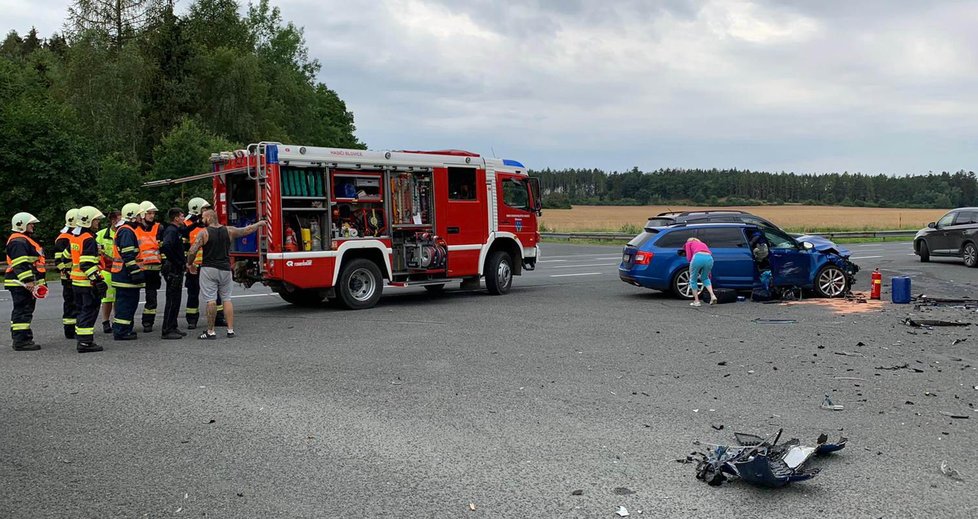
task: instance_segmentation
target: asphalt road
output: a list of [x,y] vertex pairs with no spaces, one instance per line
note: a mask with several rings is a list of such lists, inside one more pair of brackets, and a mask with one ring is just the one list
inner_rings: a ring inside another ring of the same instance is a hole
[[[899,322],[908,315],[976,321],[977,313],[952,308],[916,310],[908,305],[739,303],[694,309],[666,295],[629,286],[616,279],[620,248],[546,244],[539,269],[515,280],[513,292],[501,297],[453,291],[434,297],[419,289],[389,289],[378,308],[359,312],[291,307],[263,289],[236,290],[238,339],[161,341],[156,333],[125,344],[102,339],[106,352],[79,356],[70,341],[60,339],[60,302],[56,296],[40,303],[34,327],[41,352],[0,350],[0,517],[612,517],[620,504],[634,516],[680,517],[978,517],[977,471],[978,359],[973,328],[912,329]],[[728,442],[734,431],[770,434],[783,426],[786,436],[812,442],[820,432],[850,437],[850,445],[836,456],[813,463],[824,470],[815,479],[778,490],[756,489],[738,481],[712,488],[694,478],[693,466],[675,462],[694,449],[691,441]],[[851,245],[862,289],[869,290],[869,271],[878,264],[886,275],[912,275],[915,292],[952,297],[978,294],[978,271],[945,259],[921,265],[903,243]],[[964,474],[963,483],[940,474],[942,459]],[[817,408],[826,393],[846,409],[832,412]],[[9,313],[9,295],[0,292],[0,313]],[[757,319],[794,319],[792,324],[761,324]],[[942,410],[972,417],[949,419]],[[914,369],[879,370],[905,364]]]

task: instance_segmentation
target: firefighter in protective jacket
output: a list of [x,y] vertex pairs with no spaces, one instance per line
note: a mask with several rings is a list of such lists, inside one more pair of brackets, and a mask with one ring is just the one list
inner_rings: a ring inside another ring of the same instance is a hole
[[99,268],[99,253],[95,235],[104,216],[97,208],[90,206],[81,207],[75,222],[79,225],[72,234],[70,241],[70,249],[72,264],[70,276],[72,281],[74,295],[78,313],[75,331],[78,353],[101,352],[103,348],[94,342],[94,326],[98,316],[100,301],[107,288]]
[[147,333],[152,332],[157,312],[158,300],[158,292],[162,285],[161,271],[162,265],[162,258],[160,250],[160,243],[162,236],[162,226],[154,220],[158,209],[151,201],[144,201],[139,204],[142,215],[142,224],[136,227],[135,231],[138,241],[139,252],[137,259],[145,274],[145,303],[142,315],[143,332]]
[[39,220],[29,213],[22,212],[15,215],[11,221],[11,234],[6,244],[7,267],[5,272],[4,287],[11,292],[13,306],[11,316],[11,333],[13,341],[13,349],[17,351],[39,350],[40,346],[34,343],[31,323],[35,306],[35,296],[37,289],[45,285],[45,258],[42,248],[31,236]]
[[77,314],[77,310],[72,289],[72,283],[70,278],[71,262],[70,240],[72,231],[76,228],[76,219],[79,209],[71,209],[65,213],[65,226],[55,241],[55,253],[56,267],[59,272],[63,298],[63,315],[62,319],[65,339],[74,339]]
[[104,333],[112,333],[110,319],[115,299],[115,291],[111,281],[112,250],[115,234],[116,225],[120,218],[120,212],[114,210],[109,212],[106,225],[96,233],[96,242],[98,243],[100,256],[100,267],[107,289],[101,301],[101,309],[102,327]]
[[132,340],[137,338],[133,322],[138,304],[140,290],[145,287],[145,274],[137,259],[140,251],[137,230],[140,226],[140,219],[143,215],[140,204],[130,203],[123,207],[121,216],[123,223],[116,231],[112,250],[113,260],[111,268],[112,282],[116,290],[115,315],[112,328],[114,340]]

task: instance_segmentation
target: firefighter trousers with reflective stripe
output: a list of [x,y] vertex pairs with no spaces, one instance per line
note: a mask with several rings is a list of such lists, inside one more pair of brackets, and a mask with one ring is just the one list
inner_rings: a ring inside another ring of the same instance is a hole
[[166,283],[166,297],[163,321],[162,326],[162,333],[174,331],[178,330],[178,322],[179,312],[181,307],[183,274],[181,271],[174,273],[169,273],[164,276]]
[[186,280],[185,284],[188,296],[186,310],[186,319],[189,326],[194,326],[198,323],[199,317],[199,274],[188,274],[186,276]]
[[139,301],[140,289],[136,288],[123,287],[117,285],[116,290],[115,313],[112,328],[114,338],[121,338],[133,333],[133,322]]
[[77,309],[74,296],[72,284],[70,279],[61,280],[63,299],[63,323],[65,338],[72,339],[75,335],[75,328],[77,320]]
[[94,342],[94,325],[98,317],[102,295],[98,289],[94,287],[85,287],[75,286],[73,289],[75,299],[75,303],[78,310],[75,331],[75,337],[78,344],[86,344]]
[[157,312],[158,300],[158,292],[161,287],[161,272],[158,270],[144,270],[145,280],[145,303],[142,315],[142,324],[145,326],[152,326],[155,322]]
[[30,326],[35,308],[36,300],[30,291],[22,287],[9,287],[13,306],[11,314],[11,334],[13,341],[13,346],[17,347],[28,344],[33,340],[33,334]]

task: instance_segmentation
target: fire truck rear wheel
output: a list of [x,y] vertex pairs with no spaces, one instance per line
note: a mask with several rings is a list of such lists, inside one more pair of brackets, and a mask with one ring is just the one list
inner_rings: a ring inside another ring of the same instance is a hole
[[343,307],[354,310],[371,308],[376,305],[381,296],[383,285],[383,278],[379,268],[374,262],[363,258],[357,258],[347,263],[343,268],[340,274],[339,283],[336,287],[337,296]]
[[495,251],[489,257],[486,264],[485,273],[486,285],[491,295],[499,295],[506,294],[511,288],[513,275],[512,260],[509,254],[503,251]]
[[317,290],[304,290],[298,289],[291,292],[288,292],[284,290],[279,293],[283,300],[293,305],[305,307],[312,307],[320,305],[325,300],[321,292]]

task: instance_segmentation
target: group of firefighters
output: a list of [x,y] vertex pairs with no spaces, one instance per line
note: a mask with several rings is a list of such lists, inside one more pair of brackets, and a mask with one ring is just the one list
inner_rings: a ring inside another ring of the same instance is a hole
[[[210,204],[200,197],[190,200],[186,219],[178,208],[168,213],[180,240],[171,235],[164,239],[164,226],[156,220],[158,209],[152,202],[130,203],[106,216],[95,207],[87,206],[67,211],[63,228],[54,245],[54,257],[62,287],[64,337],[77,340],[77,351],[81,353],[103,351],[93,337],[101,305],[102,331],[117,340],[135,340],[134,320],[141,292],[146,296],[141,320],[144,333],[152,332],[157,314],[158,292],[165,277],[167,284],[168,307],[173,305],[173,312],[163,324],[163,339],[179,339],[187,334],[175,326],[182,296],[182,283],[185,270],[188,296],[185,316],[188,328],[196,328],[199,317],[199,273],[195,270],[187,270],[183,258],[170,258],[165,254],[168,242],[171,256],[182,256],[206,225],[200,215]],[[31,326],[36,300],[47,293],[44,250],[33,236],[38,219],[29,213],[21,212],[12,217],[10,236],[6,244],[6,267],[4,285],[12,297],[11,332],[14,351],[28,351],[41,349],[34,341]],[[217,301],[217,325],[223,326],[221,301]],[[198,268],[203,258],[199,251],[193,262]],[[109,224],[102,228],[103,219]]]

